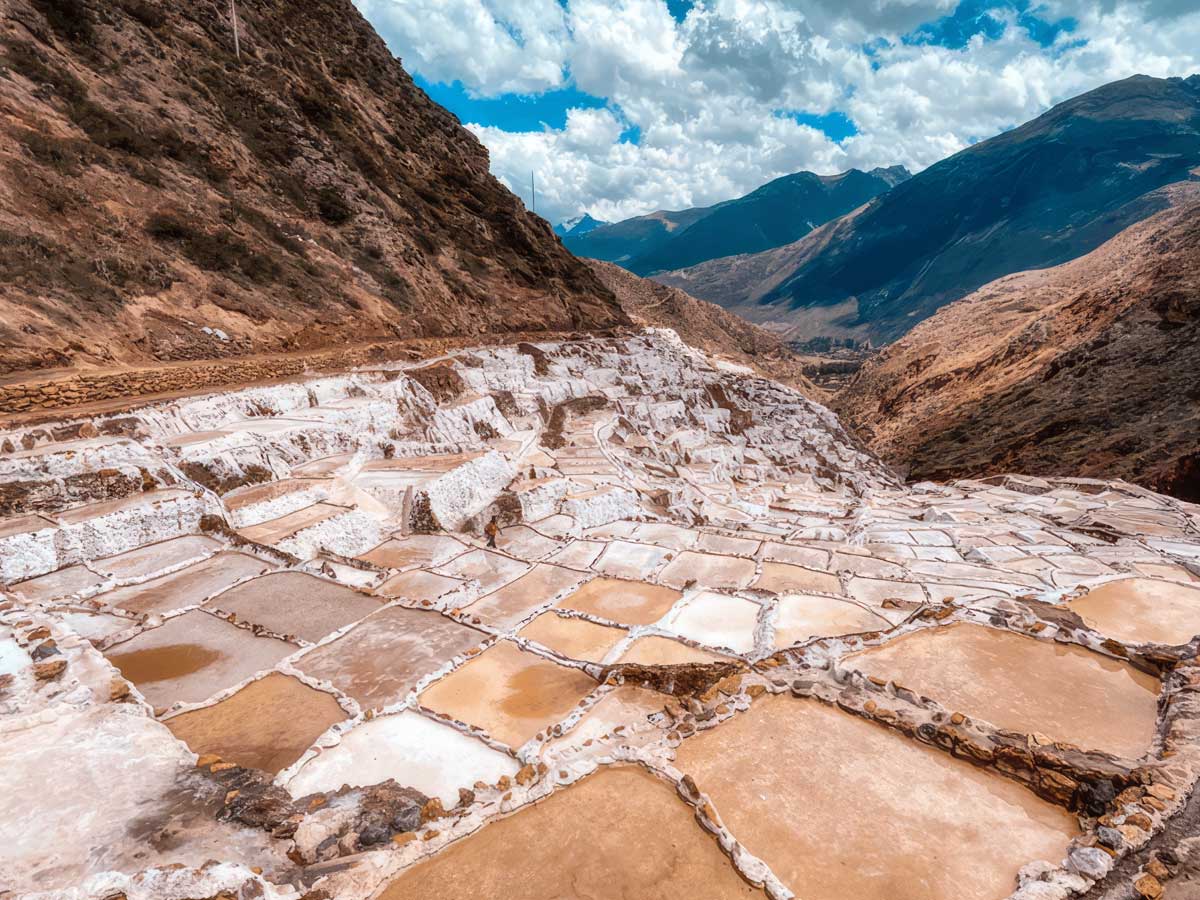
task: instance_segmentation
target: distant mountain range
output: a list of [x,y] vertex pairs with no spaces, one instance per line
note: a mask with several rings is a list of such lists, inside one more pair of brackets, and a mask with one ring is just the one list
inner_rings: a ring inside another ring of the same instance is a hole
[[608,223],[594,218],[588,213],[583,214],[566,220],[553,227],[554,233],[561,237],[573,236],[578,237],[589,233],[597,228],[607,225]]
[[566,247],[579,256],[612,262],[640,275],[681,268],[717,258],[766,250],[795,241],[819,226],[857,208],[912,176],[901,166],[865,172],[855,169],[833,176],[821,176],[808,172],[799,172],[773,180],[745,196],[711,206],[675,211],[661,211],[611,224],[559,231]]
[[807,338],[822,335],[894,340],[947,304],[1006,274],[1061,264],[1089,252],[1124,229],[1164,208],[1162,186],[1200,177],[1200,77],[1162,79],[1136,76],[1102,87],[1061,104],[1023,126],[973,146],[901,182],[869,203],[782,247],[754,254],[716,259],[656,276],[658,280],[719,304],[788,336]]

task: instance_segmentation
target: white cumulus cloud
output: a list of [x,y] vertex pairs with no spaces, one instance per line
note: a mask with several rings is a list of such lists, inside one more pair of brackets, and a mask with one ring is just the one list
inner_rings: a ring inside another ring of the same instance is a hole
[[[1005,26],[998,38],[976,35],[961,49],[900,39],[917,27],[953,13],[958,0],[698,0],[682,23],[674,20],[661,0],[356,0],[409,69],[432,81],[460,81],[476,96],[547,92],[570,85],[607,101],[606,109],[570,109],[563,127],[517,132],[479,123],[466,123],[491,151],[493,171],[528,201],[529,171],[538,173],[538,211],[554,221],[586,211],[608,221],[657,210],[709,204],[751,191],[769,179],[805,168],[820,173],[901,164],[916,170],[1023,121],[1076,94],[1131,74],[1188,75],[1200,71],[1200,9],[1193,0],[1036,0],[1029,12],[1050,23],[1071,16],[1077,27],[1061,31],[1048,47],[1033,39],[1009,5],[999,0],[989,14]],[[850,117],[858,133],[837,143],[803,120],[835,111]]]

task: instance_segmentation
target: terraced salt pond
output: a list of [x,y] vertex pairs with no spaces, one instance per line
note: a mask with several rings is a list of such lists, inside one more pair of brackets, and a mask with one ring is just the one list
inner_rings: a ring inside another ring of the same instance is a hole
[[591,580],[558,604],[563,608],[572,609],[622,624],[647,625],[656,622],[682,597],[681,593],[672,589],[637,581],[601,577]]
[[1149,748],[1156,726],[1159,680],[1130,666],[1075,645],[1046,641],[974,624],[965,623],[915,632],[845,659],[842,665],[907,687],[965,715],[977,717],[1002,728],[1030,734],[1038,733],[1088,749],[1096,749],[1137,759]]
[[756,628],[762,608],[757,603],[710,591],[703,591],[686,599],[663,620],[661,627],[704,645],[727,648],[740,653],[749,653],[754,649]]
[[335,791],[344,785],[359,786],[372,785],[392,778],[429,796],[439,798],[448,810],[459,803],[459,789],[469,789],[477,782],[493,783],[516,774],[520,766],[515,759],[490,748],[481,741],[411,710],[364,722],[343,735],[336,746],[321,749],[317,756],[305,763],[287,783],[288,791],[296,797],[318,792]]
[[1200,588],[1170,582],[1136,578],[1108,582],[1090,590],[1081,597],[1071,600],[1068,605],[1095,631],[1130,643],[1153,642],[1171,645],[1185,644],[1200,634]]
[[580,583],[586,576],[575,570],[548,564],[537,564],[525,574],[508,584],[495,590],[464,609],[466,615],[478,618],[499,627],[511,627],[529,616],[535,609],[548,604],[554,599]]
[[610,650],[627,635],[623,629],[600,625],[580,618],[561,616],[553,612],[547,612],[540,615],[519,632],[519,636],[534,641],[570,659],[598,662],[604,659]]
[[[80,457],[54,424],[0,434],[28,451],[18,474],[0,453],[0,495],[11,503],[33,478],[39,512],[0,520],[0,893],[108,896],[403,898],[715,898],[796,895],[798,900],[1066,900],[1057,885],[1083,890],[1107,863],[1148,839],[1169,845],[1200,770],[1200,709],[1191,690],[1198,508],[1121,483],[1004,477],[904,487],[797,392],[726,371],[663,334],[448,353],[436,397],[401,364],[157,404],[95,425],[140,436],[99,442]],[[134,496],[81,505],[67,479],[109,466],[171,479]],[[1113,760],[1056,747],[1056,739],[1119,755]],[[747,427],[732,434],[718,385]],[[278,478],[222,494],[219,488],[267,473]],[[483,526],[496,517],[499,546],[487,547]],[[1144,672],[1116,659],[1122,641]],[[1079,900],[1113,900],[1099,887]]]
[[699,789],[710,797],[727,829],[752,853],[763,859],[790,890],[806,900],[999,900],[1015,888],[1017,870],[1033,859],[1059,860],[1078,828],[1072,816],[1015,784],[871,723],[813,701],[769,696],[717,728],[684,741],[677,753],[676,767],[693,778]]
[[33,602],[54,599],[80,593],[93,591],[103,584],[106,579],[81,565],[75,565],[18,583],[13,588],[14,592],[23,598]]
[[697,648],[672,639],[655,635],[649,635],[636,639],[617,661],[647,665],[672,665],[692,663],[707,663],[719,661],[728,657]]
[[293,572],[278,572],[256,578],[225,591],[208,604],[210,608],[233,614],[240,620],[253,622],[278,635],[292,635],[315,643],[328,634],[379,609],[381,605],[379,599],[334,582],[303,573]]
[[581,671],[556,664],[532,653],[522,651],[510,642],[501,641],[427,689],[418,698],[422,706],[483,729],[496,740],[516,750],[542,730],[566,717],[596,685],[595,681]]
[[332,695],[314,689],[291,677],[277,673],[270,673],[215,704],[166,719],[167,726],[197,754],[215,754],[228,761],[274,774],[295,762],[324,731],[347,715]]
[[826,597],[806,595],[788,595],[780,598],[774,624],[775,646],[781,648],[812,639],[882,630],[892,627],[890,622],[880,616],[855,604]]
[[787,594],[797,592],[813,592],[833,594],[841,594],[841,584],[836,576],[795,565],[777,562],[763,562],[761,574],[754,583],[755,588],[779,594]]
[[658,576],[663,584],[678,588],[682,588],[693,584],[710,588],[740,589],[749,585],[754,578],[756,565],[753,560],[737,557],[684,551],[669,563]]
[[385,568],[406,569],[414,567],[439,565],[468,549],[462,543],[450,537],[442,535],[412,535],[402,538],[390,539],[358,558]]
[[401,701],[420,679],[452,659],[477,647],[485,638],[484,634],[436,613],[395,606],[378,611],[334,640],[310,650],[296,661],[295,666],[310,677],[329,682],[353,698],[365,709],[381,708]]
[[469,897],[510,897],[525,900],[561,900],[568,897],[638,898],[642,900],[732,900],[736,898],[764,898],[765,894],[744,882],[714,841],[697,827],[689,808],[674,795],[673,789],[637,767],[627,766],[602,770],[532,806],[492,824],[404,873],[385,890],[379,900],[462,900]]
[[128,680],[134,683],[154,707],[168,707],[175,703],[197,703],[275,664],[296,650],[296,646],[268,637],[261,637],[200,610],[194,610],[171,619],[158,628],[144,632],[107,650],[106,655]]
[[134,613],[145,614],[162,613],[200,604],[231,585],[269,570],[272,566],[258,558],[239,552],[223,551],[203,561],[175,572],[142,583],[119,588],[106,594],[104,598],[106,603]]

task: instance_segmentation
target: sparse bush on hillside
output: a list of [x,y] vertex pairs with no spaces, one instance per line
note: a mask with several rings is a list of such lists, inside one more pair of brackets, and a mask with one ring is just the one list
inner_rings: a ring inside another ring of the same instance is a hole
[[86,142],[76,141],[49,136],[37,131],[28,131],[19,134],[18,138],[37,162],[52,168],[62,174],[74,177],[80,175],[82,162],[91,158]]
[[157,6],[147,0],[123,0],[122,7],[129,15],[151,30],[155,30],[161,27],[166,21],[165,13]]
[[35,83],[50,85],[59,96],[71,103],[82,101],[86,97],[87,91],[83,83],[70,72],[53,66],[45,60],[45,55],[28,43],[13,43],[6,48],[3,58],[3,63]]
[[317,204],[318,212],[322,219],[331,225],[339,225],[348,221],[355,213],[338,190],[331,186],[326,186],[317,191]]
[[34,0],[35,6],[43,13],[52,29],[61,36],[72,41],[91,42],[94,38],[94,23],[91,13],[82,0]]
[[145,225],[146,233],[157,239],[164,240],[181,240],[188,237],[193,233],[191,228],[178,214],[171,212],[156,212],[150,216]]
[[118,150],[144,157],[157,156],[159,143],[139,129],[100,105],[88,100],[82,100],[72,105],[70,114],[73,121],[97,144],[108,149]]
[[246,242],[224,229],[212,232],[195,228],[178,213],[171,211],[161,211],[152,215],[145,224],[146,232],[160,241],[177,243],[185,256],[198,267],[207,271],[225,273],[240,273],[255,283],[264,284],[275,281],[283,269],[276,260],[250,247]]

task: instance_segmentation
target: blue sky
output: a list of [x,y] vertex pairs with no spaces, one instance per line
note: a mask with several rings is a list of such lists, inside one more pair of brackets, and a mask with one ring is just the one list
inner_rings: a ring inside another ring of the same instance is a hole
[[824,173],[902,163],[914,171],[1042,112],[1055,103],[1112,80],[1135,74],[1188,75],[1200,68],[1200,5],[1190,0],[704,0],[355,0],[422,88],[456,115],[490,149],[493,172],[525,199],[531,169],[539,176],[539,211],[555,221],[584,212],[609,221],[658,209],[708,204],[746,193],[772,178],[803,169]]

